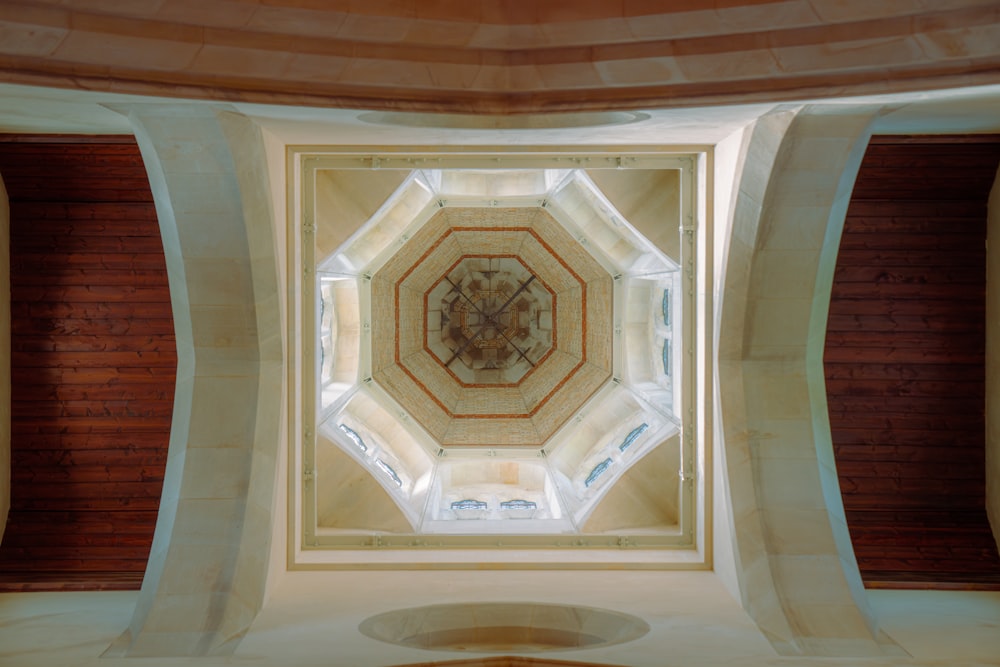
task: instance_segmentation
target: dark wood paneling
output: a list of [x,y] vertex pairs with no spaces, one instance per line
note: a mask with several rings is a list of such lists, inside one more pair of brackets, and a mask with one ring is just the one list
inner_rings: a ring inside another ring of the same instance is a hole
[[11,213],[12,507],[0,549],[0,590],[77,590],[137,588],[141,582],[153,534],[165,468],[176,370],[176,351],[164,256],[152,197],[138,148],[131,138],[6,137],[0,141],[0,171],[8,191]]
[[862,163],[847,215],[833,283],[824,360],[832,435],[846,515],[863,580],[870,586],[917,587],[995,587],[1000,581],[1000,559],[985,513],[985,251],[987,199],[1000,158],[1000,139],[993,137],[873,137]]

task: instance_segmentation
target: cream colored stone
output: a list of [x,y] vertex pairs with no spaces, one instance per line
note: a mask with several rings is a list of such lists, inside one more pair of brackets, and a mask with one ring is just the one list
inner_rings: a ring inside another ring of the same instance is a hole
[[921,0],[891,0],[879,4],[868,3],[863,0],[837,0],[830,2],[818,2],[810,3],[819,17],[823,20],[831,23],[851,19],[878,18],[900,16],[920,11],[924,6]]
[[44,56],[49,55],[58,48],[69,32],[66,17],[56,10],[46,8],[6,7],[0,9],[0,38],[10,52],[17,55],[29,55]]
[[764,523],[768,541],[780,553],[788,555],[809,555],[819,553],[828,554],[836,550],[836,545],[829,524],[830,519],[825,509],[775,508],[769,508],[763,511],[768,515]]
[[789,210],[788,214],[772,218],[764,232],[768,241],[769,248],[776,252],[783,251],[801,251],[805,249],[818,249],[822,247],[827,225],[831,212],[829,206],[809,206],[801,205]]
[[[765,540],[762,545],[775,569],[773,584],[792,635],[778,635],[771,641],[779,651],[826,651],[814,638],[849,638],[871,655],[881,652],[856,568],[844,568],[851,545],[839,523],[842,513],[835,473],[817,450],[830,444],[817,441],[814,428],[815,410],[825,409],[823,388],[813,381],[811,365],[821,359],[822,336],[815,333],[826,320],[815,315],[827,299],[835,249],[793,242],[814,238],[830,245],[840,239],[827,228],[842,223],[844,171],[857,170],[859,135],[864,138],[869,119],[859,114],[838,119],[834,111],[816,107],[796,116],[782,145],[775,144],[770,128],[762,128],[758,142],[752,135],[743,164],[753,166],[746,190],[738,189],[733,232],[735,240],[743,227],[747,244],[730,243],[730,265],[725,278],[733,287],[723,291],[725,302],[734,300],[732,314],[745,318],[745,337],[720,338],[720,354],[730,355],[735,363],[719,366],[745,387],[745,394],[723,393],[723,414],[747,429],[727,429],[727,446],[736,447],[734,462],[743,459],[743,433],[750,447],[754,493]],[[803,164],[797,153],[807,151],[814,137],[839,138],[839,152],[834,152],[835,142],[828,142],[827,162],[812,169],[775,169],[766,185],[766,195],[755,194],[765,188],[760,165]],[[755,533],[735,531],[738,563],[761,562]],[[816,229],[804,236],[801,225],[779,224],[784,219],[794,220],[797,207],[804,205],[817,212],[811,223]],[[734,497],[734,520],[754,515],[752,499]],[[844,573],[804,590],[801,581],[831,569]],[[791,511],[810,511],[815,530],[801,535],[802,516]],[[830,622],[824,610],[834,608],[858,621]],[[730,489],[744,490],[730,468]],[[734,411],[734,400],[743,400],[746,413]],[[734,253],[754,252],[751,264]],[[757,442],[775,443],[760,452],[753,445]],[[768,415],[767,422],[756,428],[758,415]],[[742,198],[751,198],[751,205],[740,208]],[[750,278],[746,288],[732,282]],[[740,307],[744,293],[748,298],[745,308]],[[755,196],[763,203],[757,210]]]
[[676,437],[668,444],[661,445],[632,466],[629,470],[606,495],[584,525],[584,532],[620,531],[631,528],[653,528],[663,530],[676,529],[678,517],[678,477],[677,472],[680,468],[679,443]]
[[316,524],[322,528],[365,530],[404,533],[410,532],[413,528],[383,488],[377,483],[369,472],[363,469],[334,444],[321,438],[316,448],[316,467],[317,493]]
[[234,296],[242,293],[250,288],[251,274],[249,263],[244,259],[212,258],[186,260],[184,267],[188,289],[188,300],[194,306],[230,305],[234,300]]
[[194,402],[191,417],[189,447],[213,447],[226,446],[239,448],[244,446],[252,436],[255,425],[255,414],[247,412],[246,405],[254,405],[256,393],[255,377],[249,374],[224,377],[196,377],[193,389]]
[[[807,460],[816,460],[817,452],[813,442],[814,434],[813,425],[808,421],[799,419],[781,418],[776,413],[774,418],[756,420],[755,424],[758,428],[751,432],[750,436],[756,457],[763,458],[799,458]],[[757,404],[763,409],[774,407],[773,403],[763,401]]]
[[736,80],[760,76],[774,76],[780,72],[780,66],[771,49],[755,48],[753,49],[722,54],[714,53],[710,54],[682,55],[675,56],[676,65],[686,79],[697,81],[724,80]]
[[919,63],[927,56],[917,39],[911,35],[899,36],[879,36],[867,39],[860,35],[856,38],[828,44],[799,46],[787,46],[772,50],[781,69],[789,73],[796,73],[806,70],[837,70],[847,68],[868,66],[875,61],[888,66],[904,66]]
[[115,34],[102,30],[100,25],[89,26],[85,24],[70,30],[54,49],[52,55],[60,59],[97,65],[109,62],[129,63],[133,66],[168,71],[183,70],[191,64],[203,44],[193,41],[170,39],[158,39],[149,34],[139,35]]
[[679,262],[680,218],[679,186],[680,172],[673,170],[651,171],[639,170],[624,171],[612,170],[589,170],[587,174],[622,214],[641,234],[675,262]]
[[[752,346],[746,355],[749,360],[765,361],[773,360],[779,363],[791,362],[802,357],[810,329],[809,308],[813,302],[811,298],[772,298],[768,295],[762,295],[750,307],[748,330],[745,334]],[[790,280],[799,279],[794,276],[789,276]]]
[[[170,546],[169,565],[167,575],[176,583],[171,586],[171,593],[178,595],[196,595],[209,590],[215,590],[219,582],[226,579],[223,569],[226,546],[220,543],[230,536],[224,526],[218,525],[211,528],[211,534],[206,534],[202,542],[179,542]],[[237,514],[232,520],[238,520]]]
[[255,7],[247,26],[258,30],[263,29],[292,34],[327,38],[336,33],[347,17],[346,12],[330,11],[326,8],[302,6],[279,6],[259,5]]
[[961,652],[967,661],[991,664],[1000,653],[1000,624],[996,606],[1000,601],[1000,593],[963,591],[905,591],[871,590],[869,596],[885,632],[899,642],[916,661],[954,661]]
[[[266,554],[270,536],[270,522],[243,519],[254,505],[247,500],[258,495],[273,499],[274,467],[280,412],[273,409],[246,409],[260,401],[280,401],[282,384],[259,381],[262,369],[273,372],[282,355],[280,333],[269,323],[281,318],[275,311],[263,317],[255,310],[260,304],[279,308],[272,236],[254,229],[254,225],[273,226],[268,185],[260,133],[244,117],[185,106],[138,106],[123,109],[134,123],[157,200],[173,284],[185,286],[185,292],[173,296],[173,305],[189,328],[178,327],[179,367],[190,369],[191,379],[178,381],[178,405],[191,407],[174,413],[169,472],[164,484],[166,498],[177,498],[162,509],[145,584],[130,627],[110,651],[114,655],[148,655],[163,651],[163,636],[172,636],[172,655],[230,653],[262,602],[267,564],[258,554]],[[175,594],[176,562],[167,544],[183,545],[187,529],[194,540],[206,540],[220,548],[197,551],[202,571],[218,573],[211,587],[181,595]],[[191,150],[177,150],[188,141],[205,145],[230,144],[232,159],[194,165],[198,170],[218,165],[218,172],[191,173],[179,165]],[[192,254],[205,230],[200,224],[205,214],[215,214],[210,238],[220,260],[235,259],[237,267],[249,267],[254,256],[253,271],[230,271],[234,276],[220,276],[203,259],[213,256],[204,248]],[[266,339],[257,339],[257,321],[265,323]],[[270,252],[270,268],[263,262]],[[189,449],[184,457],[176,448]]]
[[222,0],[207,5],[196,0],[172,0],[161,3],[156,15],[162,19],[195,22],[209,26],[240,28],[245,26],[259,10],[253,6],[247,6],[237,0]]
[[[372,174],[348,170],[324,170],[317,172],[315,212],[317,228],[317,259],[320,261],[335,250],[353,233],[371,218],[388,197],[402,182],[406,175],[405,171],[382,171]],[[363,173],[368,178],[359,178]]]
[[192,442],[186,455],[184,479],[181,490],[181,497],[188,499],[240,498],[246,495],[249,483],[250,465],[239,449],[232,447],[199,447]]
[[770,459],[765,462],[759,461],[756,473],[756,479],[758,486],[758,498],[763,509],[790,507],[796,507],[806,509],[823,509],[825,505],[820,489],[819,471],[815,461],[799,459]]
[[[289,51],[271,50],[263,52],[255,48],[205,44],[188,66],[189,70],[195,72],[202,71],[224,76],[240,75],[250,70],[257,76],[272,78],[279,78],[285,74],[294,56]],[[336,71],[335,66],[330,69]]]
[[[840,566],[839,558],[835,555],[790,554],[771,556],[770,563],[779,588],[796,592],[796,606],[792,613],[797,617],[799,609],[813,605],[852,605],[853,601],[844,583],[830,573],[835,572]],[[804,634],[814,634],[808,631]]]

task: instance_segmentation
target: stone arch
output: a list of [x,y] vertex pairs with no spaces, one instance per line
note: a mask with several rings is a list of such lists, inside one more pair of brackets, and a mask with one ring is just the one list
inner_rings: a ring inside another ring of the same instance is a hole
[[262,606],[267,571],[282,411],[283,355],[277,252],[261,130],[250,119],[228,110],[193,104],[133,104],[114,108],[129,117],[142,153],[154,195],[167,263],[178,350],[178,370],[168,460],[155,535],[143,585],[130,626],[105,654],[109,656],[193,656],[231,653]]
[[877,655],[898,650],[886,636],[879,632],[860,578],[844,515],[831,442],[822,364],[827,313],[834,267],[847,206],[877,107],[808,106],[801,109],[778,109],[760,118],[749,131],[734,195],[733,218],[720,299],[719,377],[725,476],[732,506],[732,536],[742,603],[778,652],[785,654],[838,655]]

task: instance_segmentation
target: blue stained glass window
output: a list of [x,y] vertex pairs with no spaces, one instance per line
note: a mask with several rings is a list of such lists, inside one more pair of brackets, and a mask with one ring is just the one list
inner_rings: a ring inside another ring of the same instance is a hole
[[662,299],[662,313],[664,325],[670,326],[670,289],[664,289]]
[[632,445],[637,438],[646,430],[648,429],[648,423],[642,423],[641,425],[630,431],[619,446],[619,450],[624,452],[628,447]]
[[465,499],[452,502],[450,506],[452,510],[483,510],[487,509],[487,502],[474,499]]
[[612,459],[609,457],[597,464],[592,470],[584,482],[586,488],[590,486],[612,465]]
[[670,339],[665,339],[663,343],[662,354],[662,361],[664,374],[669,376],[671,374],[670,353]]
[[376,459],[376,464],[383,472],[389,476],[398,487],[402,487],[402,480],[391,466],[380,459]]
[[339,429],[343,431],[359,448],[363,452],[367,452],[368,448],[363,439],[358,433],[343,423],[338,425]]
[[521,499],[513,499],[515,500],[504,501],[500,503],[501,510],[528,510],[537,509],[537,504],[534,502]]

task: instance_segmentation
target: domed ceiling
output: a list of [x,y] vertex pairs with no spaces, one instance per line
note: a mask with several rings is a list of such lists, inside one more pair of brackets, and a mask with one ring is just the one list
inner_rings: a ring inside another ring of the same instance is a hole
[[[695,462],[690,439],[681,438],[686,360],[680,341],[687,301],[678,244],[682,203],[693,199],[682,193],[681,168],[616,173],[549,167],[490,169],[476,165],[463,168],[314,170],[303,198],[303,304],[315,299],[317,311],[304,310],[302,331],[316,333],[303,339],[304,376],[304,418],[311,423],[301,448],[304,535],[309,546],[481,546],[481,536],[504,535],[503,546],[528,545],[560,535],[607,535],[608,545],[635,544],[621,533],[640,529],[648,546],[691,545],[691,505],[685,488]],[[602,181],[619,205],[661,240],[675,229],[671,257],[647,239],[596,182]],[[651,195],[634,197],[645,187]]]
[[610,274],[542,208],[446,208],[437,213],[372,278],[372,311],[393,316],[372,318],[373,378],[443,446],[541,446],[611,375],[611,312],[612,280]]

